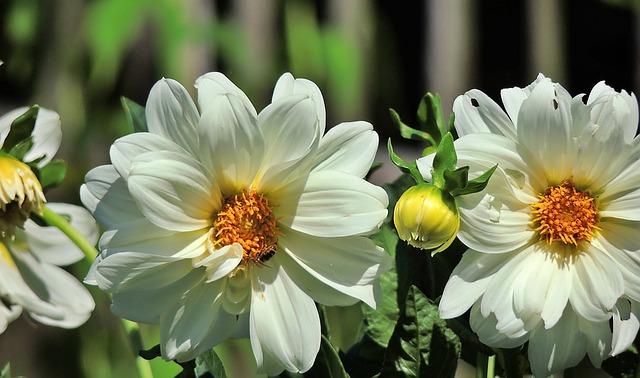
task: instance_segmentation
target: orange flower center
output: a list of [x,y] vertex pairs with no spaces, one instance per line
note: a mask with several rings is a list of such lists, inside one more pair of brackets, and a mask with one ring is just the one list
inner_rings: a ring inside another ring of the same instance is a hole
[[244,250],[243,262],[251,261],[255,263],[263,263],[269,260],[275,253],[277,245],[278,230],[275,216],[267,198],[253,190],[225,196],[222,208],[217,215],[214,223],[215,237],[213,244],[216,249],[238,242]]
[[543,195],[539,195],[540,200],[531,206],[535,230],[539,233],[541,240],[545,240],[550,244],[555,241],[559,241],[577,246],[578,242],[584,240],[590,242],[596,231],[601,230],[598,226],[599,216],[593,197],[587,193],[576,189],[570,179],[557,186],[549,187]]

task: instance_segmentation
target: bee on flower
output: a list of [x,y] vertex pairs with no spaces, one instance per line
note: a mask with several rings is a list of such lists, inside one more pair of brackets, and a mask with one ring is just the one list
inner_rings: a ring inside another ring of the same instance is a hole
[[98,167],[88,173],[80,194],[84,204],[107,229],[100,240],[101,252],[86,280],[113,294],[112,312],[133,321],[159,324],[161,354],[167,360],[189,361],[230,337],[249,337],[259,370],[269,375],[279,375],[283,370],[304,372],[311,368],[321,345],[320,321],[315,302],[333,306],[347,306],[361,301],[375,308],[377,277],[390,268],[390,256],[366,236],[376,231],[387,215],[387,192],[363,179],[371,167],[379,138],[367,122],[346,122],[325,131],[325,110],[322,95],[315,83],[285,73],[276,83],[271,104],[258,113],[245,94],[221,73],[208,73],[197,79],[198,107],[191,99],[184,87],[172,79],[162,79],[151,89],[145,110],[148,132],[138,132],[116,140],[111,149],[111,165]]

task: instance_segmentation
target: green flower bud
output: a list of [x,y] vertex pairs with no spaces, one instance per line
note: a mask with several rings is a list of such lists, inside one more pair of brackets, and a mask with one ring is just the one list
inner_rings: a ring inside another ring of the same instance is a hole
[[415,247],[422,249],[435,249],[432,254],[443,251],[453,242],[460,227],[460,215],[456,199],[449,193],[429,183],[424,183],[408,188],[397,201],[394,211],[394,223],[400,238]]

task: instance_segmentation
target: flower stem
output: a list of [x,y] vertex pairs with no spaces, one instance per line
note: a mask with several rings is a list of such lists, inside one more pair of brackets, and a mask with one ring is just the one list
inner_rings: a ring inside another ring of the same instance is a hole
[[[132,345],[133,351],[138,351],[143,349],[143,345],[139,327],[137,323],[130,321],[121,318],[122,323]],[[153,373],[150,365],[150,361],[139,356],[135,356],[135,361],[138,372],[140,378],[153,378]]]
[[42,217],[48,224],[57,228],[63,232],[71,241],[77,245],[79,249],[83,252],[87,261],[92,262],[98,254],[98,252],[95,247],[68,222],[66,218],[56,213],[44,205],[43,210]]

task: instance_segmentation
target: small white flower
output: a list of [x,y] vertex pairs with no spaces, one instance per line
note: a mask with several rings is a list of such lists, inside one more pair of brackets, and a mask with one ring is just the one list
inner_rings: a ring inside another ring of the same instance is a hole
[[[28,165],[8,155],[0,155],[0,332],[4,331],[9,323],[20,315],[23,309],[34,319],[44,324],[66,328],[75,328],[87,320],[95,306],[90,293],[72,275],[58,267],[71,264],[83,258],[83,253],[57,228],[39,226],[27,217],[33,212],[40,213],[45,199],[40,183]],[[25,156],[25,162],[40,158],[38,168],[46,165],[56,153],[60,143],[60,120],[55,112],[40,108],[32,135],[34,145]],[[81,207],[65,204],[52,203],[48,205],[51,210],[68,216],[73,226],[91,241],[96,242],[98,238],[97,225],[89,213]],[[25,112],[28,108],[19,108],[0,118],[0,146],[4,143],[14,119]]]
[[160,324],[162,354],[165,359],[190,360],[230,337],[249,337],[260,370],[271,376],[284,371],[306,371],[312,366],[320,346],[320,324],[315,302],[330,305],[351,305],[360,300],[374,307],[376,278],[390,267],[390,257],[365,236],[375,231],[386,216],[388,200],[385,191],[363,179],[373,160],[379,138],[367,122],[342,123],[325,134],[325,110],[321,93],[314,83],[284,74],[276,84],[271,104],[258,114],[245,94],[221,73],[208,73],[197,80],[199,111],[181,84],[169,79],[160,80],[151,90],[145,111],[149,132],[131,134],[116,141],[111,149],[111,164],[90,171],[81,190],[81,199],[107,229],[100,242],[101,253],[87,279],[113,294],[113,312],[134,321]]
[[[640,290],[640,242],[637,237],[640,218],[640,139],[635,137],[638,124],[638,107],[635,96],[617,92],[601,82],[594,87],[585,104],[580,96],[572,98],[564,88],[541,75],[527,88],[504,89],[501,96],[507,113],[481,91],[471,90],[454,101],[458,139],[455,144],[460,166],[470,165],[471,176],[478,175],[498,163],[498,167],[484,192],[460,197],[461,227],[458,236],[469,248],[449,279],[440,302],[440,315],[445,318],[457,317],[471,308],[471,326],[483,342],[491,346],[510,348],[529,342],[528,351],[533,373],[539,377],[578,364],[586,354],[597,367],[607,356],[624,351],[632,342],[638,330]],[[420,173],[428,177],[431,157],[419,160]]]

